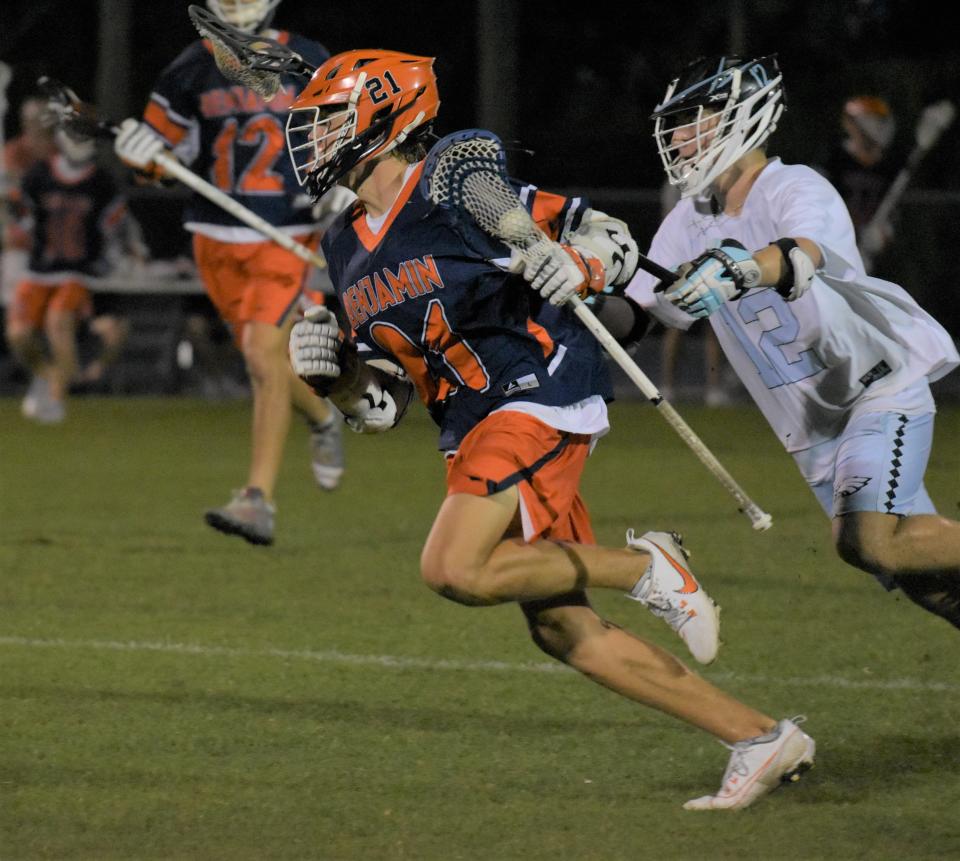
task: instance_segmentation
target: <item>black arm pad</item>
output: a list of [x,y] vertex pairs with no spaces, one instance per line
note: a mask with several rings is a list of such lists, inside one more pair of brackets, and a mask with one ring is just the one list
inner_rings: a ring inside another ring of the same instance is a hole
[[626,295],[598,294],[593,302],[589,306],[597,318],[617,341],[622,344],[629,344],[640,340],[648,330],[651,322],[648,314],[633,300]]

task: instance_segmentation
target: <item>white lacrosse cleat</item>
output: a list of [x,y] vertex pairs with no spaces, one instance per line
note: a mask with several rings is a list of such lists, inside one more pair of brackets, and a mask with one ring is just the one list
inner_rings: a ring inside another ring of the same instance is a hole
[[770,734],[728,745],[732,752],[719,792],[713,796],[705,796],[688,801],[682,806],[687,810],[736,810],[746,808],[759,798],[771,792],[784,783],[797,781],[803,773],[813,767],[816,743],[798,727],[806,718],[798,717],[781,720]]
[[687,565],[688,552],[682,547],[680,536],[675,533],[661,532],[648,532],[637,539],[632,529],[627,531],[627,547],[647,551],[653,559],[650,567],[627,597],[641,603],[678,633],[695,659],[702,664],[710,664],[715,660],[719,647],[719,608],[707,594]]

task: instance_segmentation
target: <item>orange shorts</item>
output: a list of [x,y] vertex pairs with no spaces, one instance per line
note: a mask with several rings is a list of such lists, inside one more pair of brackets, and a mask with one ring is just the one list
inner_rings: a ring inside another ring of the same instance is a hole
[[489,415],[471,430],[463,440],[458,451],[447,462],[447,495],[462,493],[485,496],[516,486],[519,490],[521,516],[525,539],[529,542],[542,537],[593,545],[595,540],[588,512],[579,492],[579,481],[591,444],[591,436],[559,431],[522,412],[503,410]]
[[[305,290],[308,264],[290,252],[271,242],[227,243],[196,233],[193,237],[193,253],[200,277],[210,298],[224,321],[231,329],[235,340],[239,345],[244,325],[249,322],[259,322],[281,327],[297,307],[323,303],[323,294]],[[295,238],[312,248],[317,248],[318,237],[300,236]]]
[[79,320],[92,315],[92,301],[88,289],[79,280],[70,279],[59,282],[44,283],[27,280],[18,283],[7,312],[10,323],[23,327],[42,329],[47,314],[56,313],[73,313]]

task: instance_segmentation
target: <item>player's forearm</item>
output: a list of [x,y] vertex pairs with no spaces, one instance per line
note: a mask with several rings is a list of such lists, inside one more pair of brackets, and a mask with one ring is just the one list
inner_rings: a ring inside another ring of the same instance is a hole
[[[783,253],[777,245],[772,244],[753,252],[752,256],[760,270],[760,280],[756,286],[763,287],[776,286],[784,275],[786,265]],[[793,236],[793,240],[800,247],[813,263],[815,268],[819,269],[823,262],[822,254],[817,244],[808,239]]]

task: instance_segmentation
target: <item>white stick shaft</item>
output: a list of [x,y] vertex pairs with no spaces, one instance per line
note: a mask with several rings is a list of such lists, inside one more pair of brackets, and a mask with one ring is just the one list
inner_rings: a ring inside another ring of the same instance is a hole
[[320,269],[326,268],[326,261],[318,254],[280,230],[181,164],[175,157],[162,153],[155,160],[167,173],[241,221],[308,263]]
[[772,518],[752,500],[685,421],[668,402],[663,399],[657,388],[579,297],[574,296],[568,301],[578,318],[647,398],[724,488],[734,497],[743,513],[748,517],[756,530],[767,530],[772,524]]

